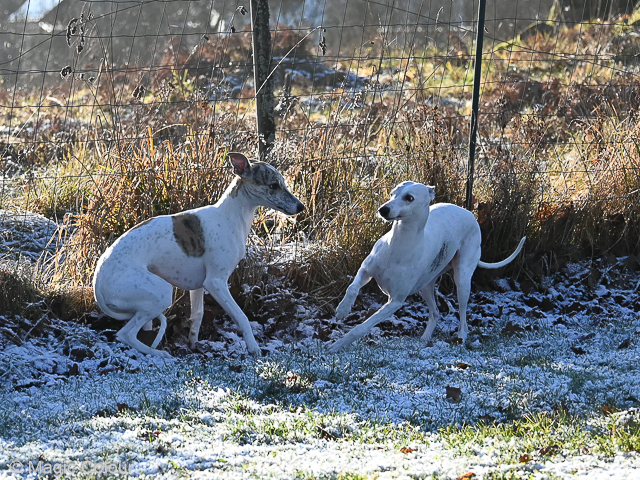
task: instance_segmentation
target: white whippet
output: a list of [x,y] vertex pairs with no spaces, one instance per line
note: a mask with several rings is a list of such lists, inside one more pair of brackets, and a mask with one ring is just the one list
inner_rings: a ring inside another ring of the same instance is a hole
[[387,303],[362,324],[356,326],[329,348],[329,352],[335,352],[366,335],[371,329],[397,311],[409,295],[419,292],[428,305],[429,321],[422,338],[425,342],[431,337],[439,316],[434,295],[436,280],[452,266],[457,290],[460,321],[458,336],[464,343],[467,337],[466,311],[470,292],[472,274],[477,266],[490,269],[500,268],[511,262],[520,252],[526,237],[521,240],[516,250],[505,260],[495,263],[480,262],[481,250],[481,234],[479,226],[472,213],[455,205],[442,203],[429,206],[435,195],[434,187],[412,182],[402,182],[391,193],[391,199],[379,209],[379,214],[386,220],[392,222],[392,229],[377,241],[371,252],[362,264],[336,311],[337,320],[347,317],[361,288],[374,277],[383,292],[389,296]]
[[[109,247],[98,261],[93,280],[96,301],[102,310],[111,317],[129,322],[115,335],[120,341],[146,354],[170,357],[168,352],[156,349],[166,329],[166,318],[162,313],[172,305],[172,285],[190,291],[191,308],[189,342],[192,349],[196,345],[204,311],[203,298],[205,288],[230,316],[242,332],[248,352],[259,356],[260,351],[247,318],[230,294],[227,283],[230,275],[245,254],[246,242],[258,206],[269,207],[289,215],[300,213],[305,207],[287,188],[283,177],[276,169],[263,162],[250,163],[241,153],[229,153],[228,157],[237,176],[216,204],[190,210],[177,214],[155,217],[139,224],[128,231]],[[150,348],[136,338],[139,330],[155,318],[160,318],[160,329]]]

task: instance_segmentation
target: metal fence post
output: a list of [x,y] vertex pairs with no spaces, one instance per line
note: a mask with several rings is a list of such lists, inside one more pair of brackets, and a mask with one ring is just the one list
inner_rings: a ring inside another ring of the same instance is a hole
[[477,30],[476,51],[474,69],[474,78],[472,96],[472,108],[470,125],[469,146],[469,153],[467,175],[465,204],[465,208],[469,210],[473,210],[473,196],[474,166],[476,143],[478,124],[479,96],[481,77],[482,57],[485,21],[486,0],[479,0]]
[[271,38],[269,28],[269,7],[268,0],[250,0],[250,10],[252,33],[252,39],[256,109],[257,128],[259,137],[259,155],[262,160],[272,147],[275,140],[276,126],[274,116],[275,100],[273,88],[273,80],[269,77],[271,65]]

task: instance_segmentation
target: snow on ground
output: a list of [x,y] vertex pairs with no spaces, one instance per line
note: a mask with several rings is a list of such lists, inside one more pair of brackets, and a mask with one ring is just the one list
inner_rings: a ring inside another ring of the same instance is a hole
[[[640,276],[627,258],[603,260],[600,264],[570,264],[532,290],[507,280],[496,280],[496,290],[473,292],[470,307],[470,344],[462,347],[449,340],[458,323],[453,294],[438,298],[443,318],[431,344],[425,345],[418,340],[426,324],[426,306],[415,296],[398,313],[357,344],[335,356],[325,353],[326,345],[369,315],[381,297],[366,293],[344,325],[319,310],[303,295],[294,296],[282,282],[260,296],[260,303],[273,305],[272,310],[253,312],[255,331],[267,354],[260,358],[249,358],[230,320],[219,317],[210,326],[219,337],[201,342],[198,354],[172,343],[165,346],[180,357],[167,361],[143,355],[109,339],[113,336],[93,326],[47,318],[47,328],[37,328],[21,317],[3,317],[0,335],[0,478],[41,478],[48,474],[71,477],[132,477],[255,478],[351,478],[421,478],[458,479],[471,472],[478,478],[640,478],[640,454],[615,449],[605,456],[586,440],[580,452],[567,445],[553,445],[552,454],[542,453],[547,445],[530,446],[524,439],[486,439],[462,448],[449,444],[441,428],[486,422],[506,423],[545,412],[564,412],[585,419],[589,431],[613,431],[614,426],[640,423],[640,369],[638,285]],[[269,318],[283,297],[296,300],[287,307],[287,318]]]
[[[420,343],[415,311],[425,308],[416,300],[410,302],[389,325],[338,356],[325,354],[323,341],[299,334],[295,341],[271,341],[268,355],[255,359],[242,355],[243,343],[237,340],[227,354],[192,354],[168,362],[140,355],[87,326],[52,320],[50,333],[19,343],[0,335],[0,435],[0,477],[33,477],[44,468],[113,468],[125,465],[133,476],[158,475],[173,479],[179,472],[198,478],[315,478],[345,472],[388,478],[457,478],[470,471],[479,478],[499,471],[536,472],[536,478],[616,478],[640,474],[640,455],[620,452],[617,456],[560,455],[525,464],[505,463],[492,445],[478,445],[473,454],[461,455],[441,441],[438,428],[483,420],[505,422],[536,412],[565,411],[589,417],[606,405],[633,416],[640,399],[640,355],[635,338],[640,330],[640,319],[635,311],[635,275],[624,289],[601,284],[590,290],[580,283],[580,276],[591,270],[572,264],[545,296],[512,291],[474,293],[472,342],[467,348],[447,341],[456,323],[454,312],[446,316],[430,347]],[[414,443],[402,444],[384,432],[389,428],[419,429],[424,434]],[[298,320],[298,332],[308,332],[313,308],[307,308]],[[525,304],[556,298],[548,312]],[[414,332],[389,335],[396,327],[414,324]],[[458,397],[447,398],[448,387],[461,389]]]

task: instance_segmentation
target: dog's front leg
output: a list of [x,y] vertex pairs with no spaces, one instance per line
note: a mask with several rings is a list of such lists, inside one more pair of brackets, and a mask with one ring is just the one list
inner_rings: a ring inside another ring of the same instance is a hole
[[335,353],[342,348],[347,346],[366,335],[371,329],[397,311],[402,305],[404,301],[404,298],[400,300],[390,300],[384,305],[368,319],[366,321],[350,330],[344,337],[333,344],[328,350],[331,353]]
[[336,310],[336,319],[342,319],[348,315],[356,299],[361,288],[370,281],[372,277],[367,273],[365,269],[361,267],[353,281],[348,288],[343,299],[339,304]]
[[190,291],[190,296],[191,312],[189,322],[190,320],[189,347],[193,350],[198,340],[199,332],[204,312],[204,288],[193,290]]
[[261,356],[261,351],[255,339],[248,319],[234,300],[229,291],[226,281],[218,279],[208,279],[205,280],[204,285],[207,290],[220,305],[230,316],[240,330],[245,341],[246,346],[249,353],[255,356]]

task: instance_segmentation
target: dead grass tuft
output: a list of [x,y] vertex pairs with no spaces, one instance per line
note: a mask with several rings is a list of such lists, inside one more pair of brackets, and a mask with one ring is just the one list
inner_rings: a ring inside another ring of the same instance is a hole
[[20,264],[13,262],[0,262],[0,311],[10,314],[20,314],[30,319],[35,319],[42,314],[42,301],[44,296],[36,279],[34,270],[27,264]]

